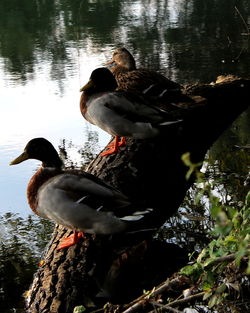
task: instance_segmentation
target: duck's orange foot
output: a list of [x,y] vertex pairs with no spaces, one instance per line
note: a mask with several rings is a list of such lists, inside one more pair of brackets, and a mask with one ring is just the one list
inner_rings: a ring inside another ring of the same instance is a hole
[[120,141],[118,136],[116,136],[114,140],[108,145],[107,146],[108,150],[105,151],[100,154],[102,156],[113,154],[118,152],[119,149],[118,148],[122,146],[125,146],[126,145],[126,141],[125,137],[121,137]]
[[[114,140],[106,146],[108,147],[106,148],[112,148],[117,145],[118,147],[123,146],[127,145],[126,144],[126,139],[125,137],[121,137],[121,139],[120,137],[116,136]],[[119,141],[119,137],[120,139]]]
[[111,148],[105,151],[100,154],[102,156],[114,154],[118,152],[118,148],[114,147],[112,148]]
[[60,250],[74,245],[79,242],[79,239],[84,237],[84,233],[83,232],[79,232],[75,231],[73,234],[68,237],[63,238],[60,240],[60,244],[58,246],[56,250]]

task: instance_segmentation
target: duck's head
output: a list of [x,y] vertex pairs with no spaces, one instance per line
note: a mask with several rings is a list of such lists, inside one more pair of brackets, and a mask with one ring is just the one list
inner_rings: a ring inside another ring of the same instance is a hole
[[117,84],[116,80],[114,76],[107,68],[103,67],[102,68],[98,68],[93,71],[87,84],[83,86],[80,90],[80,91],[84,91],[85,93],[90,94],[100,92],[113,91],[117,88]]
[[61,168],[63,164],[56,150],[51,143],[47,140],[43,138],[35,138],[31,140],[30,140],[24,149],[23,153],[11,162],[10,161],[10,165],[15,165],[29,159],[36,159],[42,162],[43,167],[48,167]]
[[136,66],[134,58],[130,52],[125,48],[117,48],[114,52],[112,57],[112,61],[111,61],[105,64],[109,65],[107,64],[113,64],[115,68],[116,65],[117,66],[125,69],[129,71],[137,69],[136,68]]

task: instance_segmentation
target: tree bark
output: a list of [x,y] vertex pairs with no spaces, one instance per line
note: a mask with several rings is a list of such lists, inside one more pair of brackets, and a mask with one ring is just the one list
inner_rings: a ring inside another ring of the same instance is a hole
[[[224,130],[249,106],[250,98],[250,80],[232,77],[215,84],[195,85],[188,86],[182,91],[192,98],[193,102],[166,105],[165,109],[183,120],[183,126],[175,125],[168,127],[162,136],[148,140],[127,140],[127,146],[117,154],[104,157],[97,156],[88,167],[87,171],[97,176],[117,188],[131,199],[135,206],[141,208],[153,208],[153,212],[144,223],[145,229],[156,229],[177,211],[194,179],[192,175],[188,181],[185,176],[188,169],[181,160],[183,153],[190,152],[193,163],[202,162],[208,149]],[[102,306],[108,300],[118,303],[125,303],[131,301],[133,296],[138,296],[144,289],[151,288],[169,275],[175,270],[175,258],[171,264],[167,263],[172,258],[173,246],[162,243],[151,241],[154,231],[147,231],[127,236],[123,234],[111,237],[90,236],[86,234],[81,244],[57,252],[56,247],[61,238],[71,232],[57,225],[51,242],[46,253],[44,262],[35,275],[27,300],[27,311],[34,313],[65,313],[72,312],[75,306],[82,305],[90,311]],[[180,251],[174,252],[183,261]]]

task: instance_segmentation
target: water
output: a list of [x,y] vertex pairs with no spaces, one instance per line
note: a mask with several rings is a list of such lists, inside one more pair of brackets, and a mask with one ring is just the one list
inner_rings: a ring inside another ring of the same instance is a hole
[[[183,84],[199,81],[208,82],[215,80],[217,75],[230,73],[247,77],[250,65],[248,37],[246,33],[250,18],[250,6],[248,1],[237,1],[237,9],[234,1],[183,1],[141,1],[137,0],[123,1],[114,0],[76,1],[60,0],[56,1],[25,1],[21,4],[17,1],[0,1],[0,109],[1,123],[0,144],[1,148],[0,163],[0,213],[11,211],[23,215],[31,213],[26,202],[26,184],[39,163],[35,161],[25,162],[17,166],[8,166],[9,162],[19,154],[30,139],[41,136],[47,138],[57,147],[64,138],[81,147],[86,139],[86,127],[95,128],[86,124],[79,112],[79,88],[87,81],[92,70],[109,60],[116,46],[124,45],[135,55],[138,65],[152,68]],[[98,129],[101,148],[107,143],[110,136]],[[247,123],[245,117],[238,127],[238,133],[242,133]],[[238,145],[246,144],[246,135],[238,137]],[[73,158],[78,156],[73,153]]]
[[[93,126],[89,126],[82,117],[79,110],[79,98],[80,94],[79,90],[81,85],[79,77],[79,71],[72,72],[73,75],[63,80],[62,84],[67,84],[67,88],[62,95],[59,90],[58,81],[51,81],[48,79],[49,73],[49,64],[44,63],[42,69],[40,69],[33,80],[26,81],[24,85],[16,85],[12,82],[1,81],[0,89],[1,105],[1,131],[0,144],[1,148],[0,167],[1,176],[0,177],[0,193],[1,201],[0,212],[6,212],[10,211],[25,214],[30,213],[26,201],[26,186],[32,174],[37,167],[39,162],[32,160],[19,165],[10,167],[9,162],[21,153],[26,144],[31,138],[40,137],[48,138],[57,148],[63,138],[74,143],[80,147],[84,143],[86,127],[94,130],[98,128]],[[93,68],[98,67],[102,63],[101,59],[96,56],[92,56],[92,61],[95,65],[89,62],[88,66],[83,67],[86,69],[85,75],[81,75],[83,83],[87,81]],[[100,139],[100,143],[102,147],[109,141],[110,135],[98,130]],[[1,76],[4,77],[3,71]]]

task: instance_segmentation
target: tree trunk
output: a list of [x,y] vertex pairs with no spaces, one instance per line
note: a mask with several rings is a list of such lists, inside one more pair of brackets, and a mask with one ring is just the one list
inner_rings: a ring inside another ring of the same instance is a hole
[[111,237],[103,236],[91,236],[86,234],[81,244],[57,252],[56,248],[60,239],[70,232],[60,226],[56,227],[43,264],[36,273],[27,300],[27,311],[34,313],[72,313],[75,306],[82,305],[90,311],[104,305],[108,300],[118,303],[126,303],[146,289],[151,288],[176,270],[176,256],[181,263],[186,260],[181,251],[170,245],[150,240],[155,230],[177,211],[194,179],[193,175],[188,181],[185,176],[188,169],[181,160],[183,153],[190,152],[193,163],[202,162],[208,149],[224,130],[249,106],[250,92],[250,80],[230,77],[216,84],[187,86],[183,92],[192,98],[194,102],[182,103],[175,105],[168,105],[164,108],[183,119],[183,126],[175,125],[168,127],[166,133],[160,137],[148,140],[127,140],[127,146],[115,155],[103,157],[98,156],[88,167],[87,171],[97,176],[117,188],[131,199],[135,207],[146,208],[153,208],[153,212],[144,223],[145,229],[150,231],[135,233],[129,236],[121,234]]

